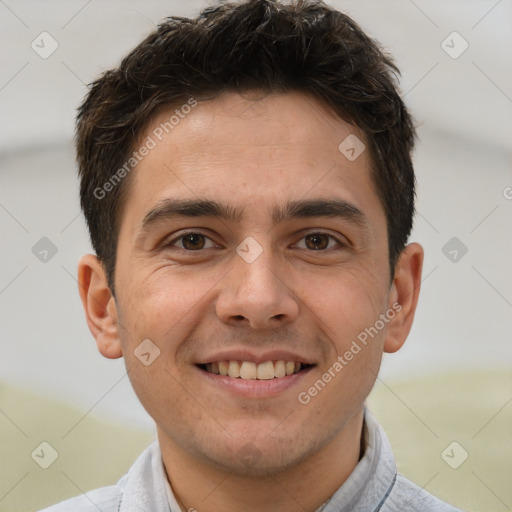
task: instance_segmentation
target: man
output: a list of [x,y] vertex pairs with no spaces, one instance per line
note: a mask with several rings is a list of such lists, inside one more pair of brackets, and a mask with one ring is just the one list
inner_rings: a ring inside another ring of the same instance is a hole
[[96,255],[85,255],[78,266],[80,292],[88,324],[102,355],[109,358],[124,357],[129,377],[140,401],[157,424],[158,438],[116,485],[100,489],[47,510],[159,511],[325,511],[456,511],[398,474],[386,435],[364,404],[378,374],[383,352],[397,352],[409,334],[418,299],[423,259],[422,246],[407,242],[413,221],[415,180],[411,157],[415,134],[410,116],[396,91],[394,65],[351,19],[320,2],[281,3],[268,0],[208,7],[197,19],[169,18],[122,61],[121,65],[95,81],[78,113],[76,141],[83,207]]

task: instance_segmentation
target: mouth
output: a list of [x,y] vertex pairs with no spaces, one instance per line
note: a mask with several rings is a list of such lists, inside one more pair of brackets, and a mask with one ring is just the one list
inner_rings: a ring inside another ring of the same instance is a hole
[[270,360],[259,364],[251,361],[231,360],[222,360],[209,363],[201,364],[197,364],[197,367],[206,372],[213,375],[218,375],[234,379],[251,380],[267,380],[282,379],[297,374],[305,372],[315,365],[297,361],[292,361],[278,360],[274,361]]

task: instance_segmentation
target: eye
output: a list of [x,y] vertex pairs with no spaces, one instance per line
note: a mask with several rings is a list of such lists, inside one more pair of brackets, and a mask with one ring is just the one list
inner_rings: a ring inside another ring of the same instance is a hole
[[[200,233],[193,232],[189,232],[178,237],[173,240],[166,245],[169,247],[175,247],[177,243],[179,248],[184,249],[188,251],[196,251],[201,249],[205,249],[215,247],[213,241],[206,236]],[[211,243],[208,247],[208,240]]]
[[[303,248],[315,251],[320,251],[332,248],[334,246],[342,246],[344,245],[331,235],[324,233],[319,232],[317,233],[311,233],[303,237],[297,245],[299,248]],[[330,242],[335,241],[333,246]],[[304,242],[302,245],[302,240]]]

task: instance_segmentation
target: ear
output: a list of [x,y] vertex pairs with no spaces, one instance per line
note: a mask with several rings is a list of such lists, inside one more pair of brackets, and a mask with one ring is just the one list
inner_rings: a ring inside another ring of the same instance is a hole
[[[393,310],[397,313],[389,323],[384,344],[384,351],[390,353],[395,352],[401,348],[405,341],[410,331],[414,317],[420,291],[424,252],[422,246],[416,243],[412,243],[404,248],[395,267],[395,273],[390,293],[388,306],[389,310]],[[399,304],[402,309],[397,309]]]
[[108,285],[104,266],[95,255],[89,254],[82,257],[78,266],[78,277],[79,291],[89,328],[96,341],[99,352],[105,357],[112,359],[122,357],[122,350],[119,336],[118,317],[115,300]]

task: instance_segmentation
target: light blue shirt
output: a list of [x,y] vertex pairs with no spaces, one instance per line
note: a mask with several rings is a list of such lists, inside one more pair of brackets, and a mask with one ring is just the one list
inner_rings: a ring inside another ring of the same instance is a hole
[[[349,477],[334,494],[317,512],[462,512],[441,501],[397,473],[395,461],[385,432],[369,410],[365,409],[364,419],[368,434],[368,443],[365,453]],[[120,479],[116,485],[98,489],[48,508],[40,512],[98,512],[98,508],[103,512],[187,512],[181,510],[175,498],[167,478],[163,463],[159,444],[155,440],[138,458],[125,476]],[[196,508],[201,512],[200,504],[195,504]]]

